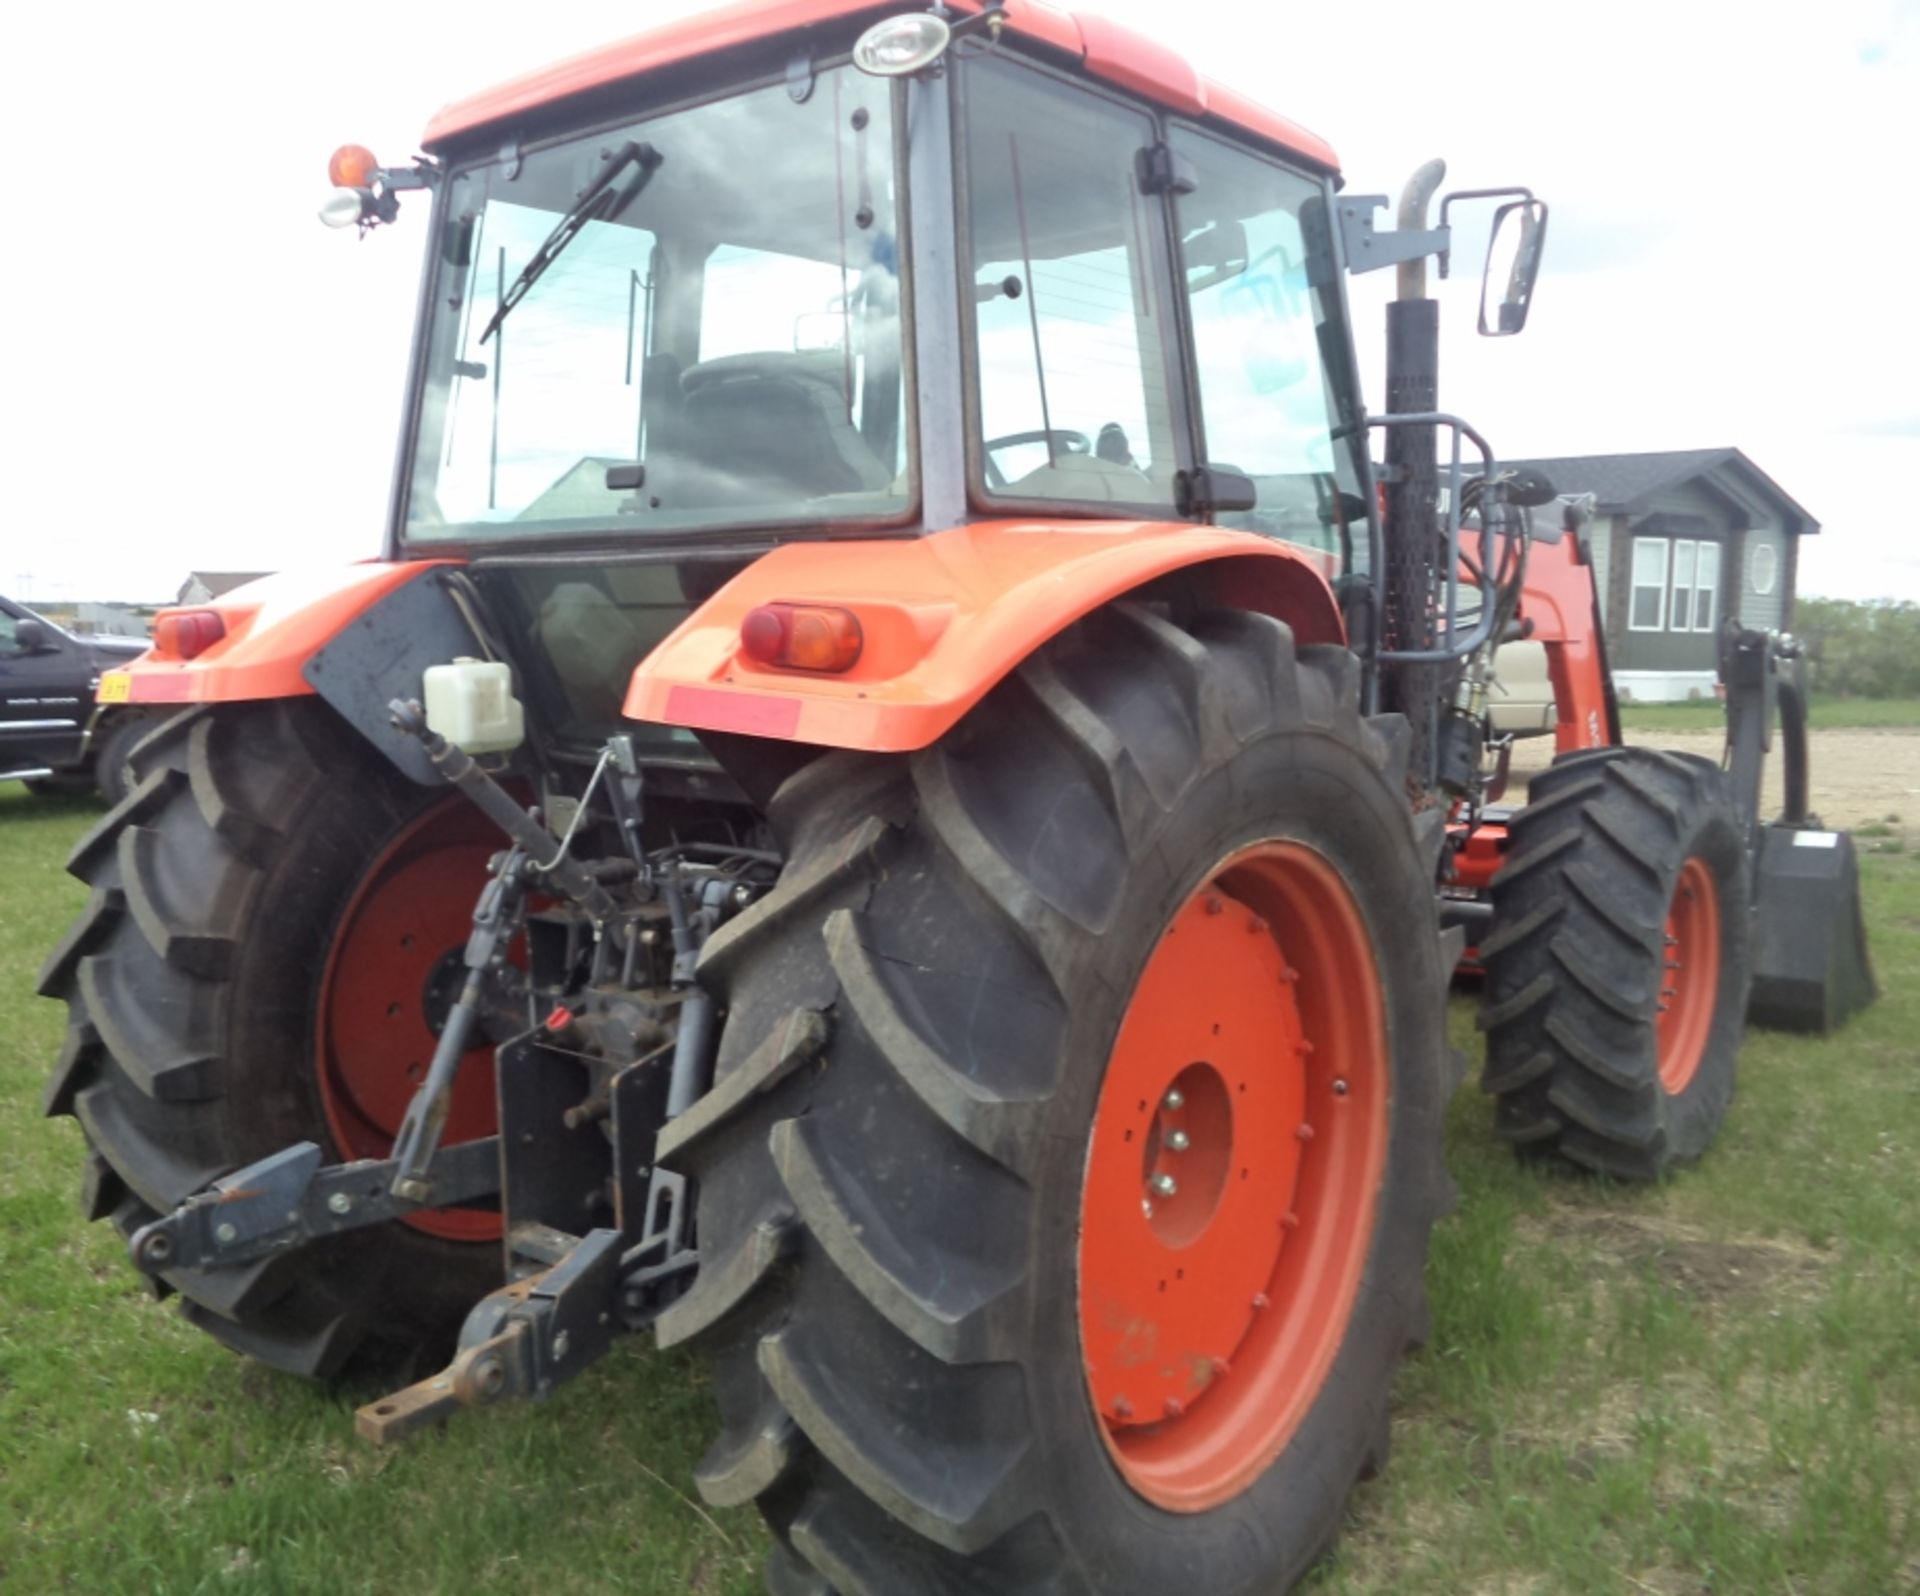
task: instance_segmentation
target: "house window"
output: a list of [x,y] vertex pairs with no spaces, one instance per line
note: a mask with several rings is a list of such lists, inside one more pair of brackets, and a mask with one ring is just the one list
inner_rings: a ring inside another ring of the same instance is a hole
[[1636,631],[1658,631],[1664,629],[1670,543],[1663,538],[1635,538],[1633,546],[1632,590],[1629,621],[1630,629]]
[[1698,544],[1695,540],[1681,539],[1673,542],[1671,561],[1671,602],[1668,612],[1670,629],[1677,632],[1688,631],[1691,625]]
[[1718,543],[1702,541],[1697,546],[1692,630],[1696,632],[1711,632],[1717,624],[1717,595],[1721,557],[1721,549]]
[[1778,552],[1772,543],[1758,543],[1753,547],[1749,563],[1749,574],[1752,590],[1757,595],[1765,596],[1773,593],[1778,575]]

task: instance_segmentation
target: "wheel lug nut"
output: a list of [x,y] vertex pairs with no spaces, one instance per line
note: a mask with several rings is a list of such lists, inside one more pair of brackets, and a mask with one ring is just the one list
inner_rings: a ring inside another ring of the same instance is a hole
[[1311,1141],[1314,1137],[1314,1129],[1311,1124],[1303,1123],[1298,1128],[1296,1134],[1299,1141],[1306,1142]]
[[1257,1311],[1264,1311],[1270,1304],[1270,1300],[1266,1293],[1262,1292],[1254,1295],[1252,1299],[1252,1308]]
[[1336,1078],[1332,1087],[1334,1094],[1339,1097],[1347,1096],[1349,1089],[1347,1081],[1343,1078]]
[[1205,902],[1205,912],[1211,916],[1217,916],[1224,912],[1225,902],[1221,897],[1214,895],[1209,895]]
[[1164,1410],[1167,1417],[1171,1419],[1178,1419],[1185,1411],[1184,1405],[1178,1398],[1168,1397],[1164,1404]]
[[1167,1091],[1163,1099],[1163,1106],[1171,1110],[1177,1110],[1183,1107],[1185,1102],[1184,1095],[1179,1089],[1175,1088]]
[[1225,1377],[1230,1371],[1230,1364],[1227,1359],[1220,1357],[1213,1357],[1210,1362],[1211,1372],[1216,1379]]
[[1172,1152],[1185,1152],[1190,1146],[1190,1138],[1185,1131],[1177,1129],[1169,1133],[1166,1139],[1166,1145]]
[[1142,1203],[1142,1209],[1144,1217],[1151,1219],[1155,1211],[1152,1201],[1148,1198],[1143,1198]]
[[1116,1417],[1124,1419],[1132,1416],[1134,1410],[1130,1400],[1123,1396],[1116,1396],[1112,1403],[1112,1411]]
[[1168,1174],[1163,1173],[1153,1176],[1151,1183],[1153,1190],[1158,1194],[1164,1197],[1170,1197],[1176,1194],[1178,1188],[1175,1178]]

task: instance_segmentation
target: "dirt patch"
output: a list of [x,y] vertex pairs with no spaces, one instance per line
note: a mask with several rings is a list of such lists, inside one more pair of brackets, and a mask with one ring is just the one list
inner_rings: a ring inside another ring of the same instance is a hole
[[1728,1236],[1664,1218],[1607,1213],[1566,1211],[1553,1215],[1542,1228],[1560,1245],[1584,1248],[1631,1271],[1655,1279],[1677,1295],[1703,1307],[1741,1307],[1756,1302],[1809,1299],[1822,1293],[1829,1256],[1806,1244],[1778,1237]]
[[[1811,807],[1831,827],[1875,832],[1857,839],[1862,851],[1913,851],[1920,848],[1920,728],[1814,730],[1810,735]],[[1628,732],[1630,742],[1719,760],[1725,740],[1720,732]],[[1516,785],[1547,768],[1553,753],[1552,738],[1525,739],[1515,745],[1512,772]],[[1777,814],[1782,804],[1780,759],[1777,752],[1768,760],[1763,797],[1768,814]]]

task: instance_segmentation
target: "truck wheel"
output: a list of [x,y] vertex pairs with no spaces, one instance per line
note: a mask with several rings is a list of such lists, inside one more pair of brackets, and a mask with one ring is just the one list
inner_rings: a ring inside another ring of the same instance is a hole
[[[272,704],[191,710],[161,725],[136,751],[133,789],[76,846],[68,867],[92,889],[87,907],[45,964],[40,991],[68,1002],[70,1029],[46,1094],[47,1113],[76,1115],[89,1145],[82,1201],[89,1218],[110,1218],[124,1235],[235,1169],[298,1140],[317,1141],[333,1159],[383,1155],[432,1042],[433,973],[449,950],[463,945],[491,843],[480,817],[408,782],[314,703]],[[389,1365],[448,1344],[466,1309],[500,1280],[497,1213],[451,1209],[344,1235],[248,1267],[165,1273],[188,1318],[229,1346],[291,1373],[330,1377],[353,1360]],[[490,1054],[477,1048],[460,1076],[450,1140],[492,1132]]]
[[129,756],[142,739],[160,723],[148,716],[123,714],[118,718],[108,722],[96,746],[93,766],[96,785],[109,804],[117,804],[124,800],[131,788]]
[[1070,628],[933,748],[904,760],[830,754],[791,779],[772,806],[789,858],[779,889],[713,937],[701,967],[729,1007],[713,1091],[664,1131],[663,1159],[696,1179],[700,1273],[657,1325],[663,1345],[696,1340],[710,1351],[723,1430],[696,1473],[710,1502],[757,1503],[779,1538],[768,1585],[778,1593],[1030,1592],[1160,1596],[1172,1588],[1269,1595],[1299,1577],[1334,1536],[1350,1486],[1386,1455],[1389,1386],[1404,1351],[1424,1333],[1423,1267],[1431,1224],[1447,1196],[1440,1135],[1447,1079],[1433,867],[1436,827],[1417,834],[1404,797],[1405,723],[1358,717],[1356,660],[1342,648],[1300,648],[1277,620],[1230,612],[1179,625],[1125,604]]
[[1497,1097],[1496,1132],[1525,1156],[1554,1155],[1590,1170],[1625,1179],[1651,1180],[1704,1152],[1718,1133],[1732,1096],[1748,996],[1750,868],[1740,825],[1719,770],[1703,759],[1639,748],[1575,756],[1534,779],[1528,805],[1512,819],[1510,854],[1492,883],[1493,921],[1479,952],[1485,969],[1480,1026],[1487,1034],[1485,1089]]
[[35,798],[62,799],[93,796],[94,784],[90,777],[83,775],[78,776],[62,774],[23,781],[24,789]]

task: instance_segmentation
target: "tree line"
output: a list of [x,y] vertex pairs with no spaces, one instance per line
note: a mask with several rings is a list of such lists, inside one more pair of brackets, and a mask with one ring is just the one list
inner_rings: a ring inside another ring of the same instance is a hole
[[1801,597],[1795,604],[1793,632],[1807,643],[1813,663],[1812,678],[1815,690],[1823,695],[1878,698],[1920,697],[1920,603],[1887,599],[1864,602]]

